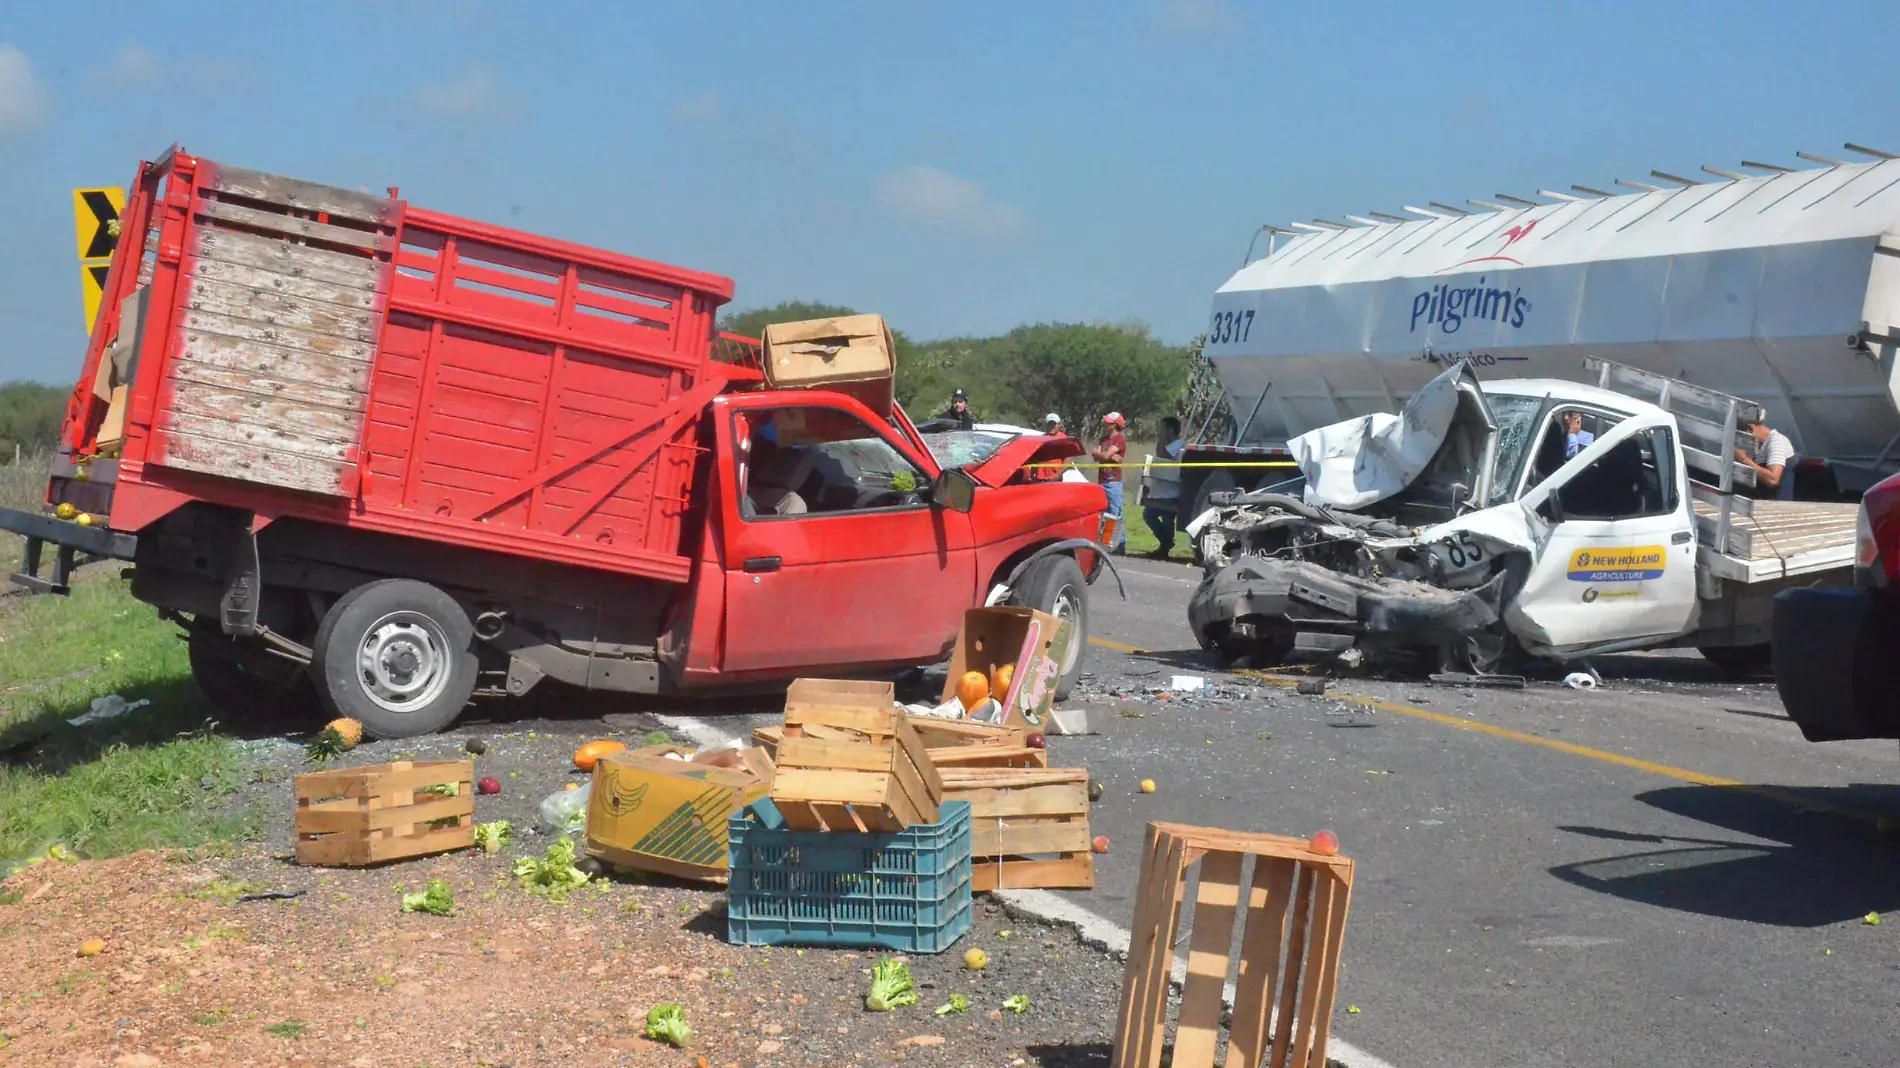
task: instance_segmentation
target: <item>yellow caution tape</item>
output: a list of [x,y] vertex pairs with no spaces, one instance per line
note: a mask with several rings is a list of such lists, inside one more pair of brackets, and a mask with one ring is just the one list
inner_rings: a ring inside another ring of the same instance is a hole
[[1238,461],[1234,462],[1196,461],[1197,462],[1111,463],[1087,463],[1047,462],[1023,465],[1027,467],[1071,467],[1081,469],[1108,468],[1277,468],[1298,468],[1297,461]]

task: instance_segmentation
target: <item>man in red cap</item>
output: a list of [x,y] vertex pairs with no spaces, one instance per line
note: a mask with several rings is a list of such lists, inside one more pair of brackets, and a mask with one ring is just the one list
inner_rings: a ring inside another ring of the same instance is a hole
[[1100,445],[1091,451],[1092,458],[1104,466],[1100,468],[1099,481],[1108,498],[1108,514],[1116,520],[1112,544],[1106,547],[1112,552],[1120,554],[1125,544],[1125,534],[1122,523],[1124,491],[1122,467],[1128,449],[1124,432],[1125,420],[1119,412],[1111,412],[1103,417],[1105,433]]

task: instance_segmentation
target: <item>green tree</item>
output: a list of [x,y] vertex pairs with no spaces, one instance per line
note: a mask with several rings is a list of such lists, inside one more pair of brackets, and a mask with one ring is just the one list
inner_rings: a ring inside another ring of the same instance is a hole
[[1002,339],[996,370],[1007,386],[1007,411],[1019,422],[1035,422],[1045,412],[1056,411],[1067,420],[1070,431],[1086,438],[1094,435],[1105,413],[1119,410],[1139,432],[1151,429],[1161,416],[1175,411],[1187,387],[1189,364],[1180,349],[1156,339],[1145,325],[1045,324],[1019,326]]
[[26,452],[56,444],[70,390],[33,382],[10,382],[0,385],[0,464],[11,463],[17,446]]
[[773,324],[828,318],[858,314],[854,308],[817,302],[787,301],[770,307],[731,312],[720,317],[719,328],[725,332],[756,339],[761,337],[766,327]]

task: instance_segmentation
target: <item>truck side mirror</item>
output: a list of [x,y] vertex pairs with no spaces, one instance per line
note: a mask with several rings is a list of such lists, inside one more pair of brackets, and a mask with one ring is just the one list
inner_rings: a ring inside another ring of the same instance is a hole
[[933,483],[931,491],[931,504],[960,513],[969,513],[973,508],[977,481],[963,468],[950,468],[941,472]]

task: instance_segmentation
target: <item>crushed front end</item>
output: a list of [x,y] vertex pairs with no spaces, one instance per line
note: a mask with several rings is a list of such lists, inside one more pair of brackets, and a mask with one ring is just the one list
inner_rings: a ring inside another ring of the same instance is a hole
[[1215,512],[1200,523],[1197,538],[1207,572],[1189,603],[1189,622],[1200,644],[1230,662],[1246,656],[1263,665],[1343,655],[1391,659],[1424,657],[1434,667],[1487,634],[1498,633],[1506,570],[1457,567],[1460,557],[1420,538],[1421,531],[1387,519],[1304,502],[1284,494],[1254,492],[1217,500]]

